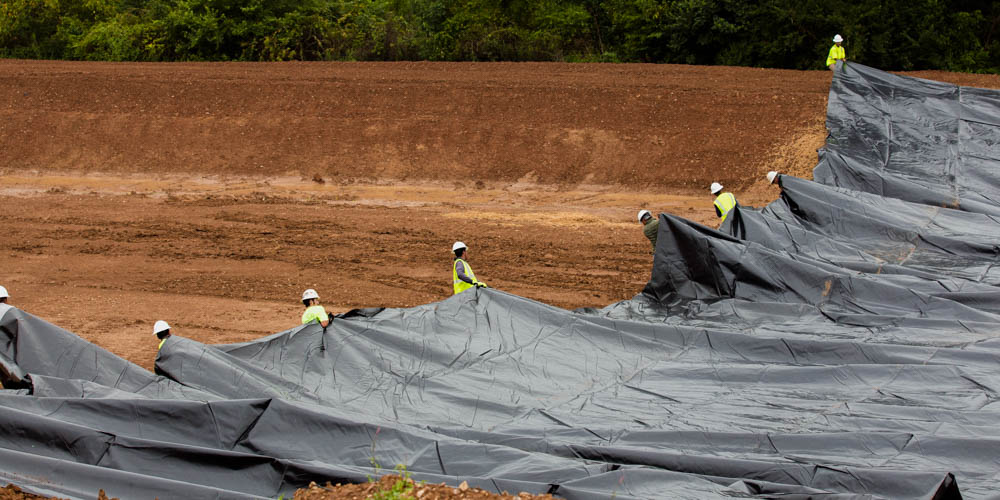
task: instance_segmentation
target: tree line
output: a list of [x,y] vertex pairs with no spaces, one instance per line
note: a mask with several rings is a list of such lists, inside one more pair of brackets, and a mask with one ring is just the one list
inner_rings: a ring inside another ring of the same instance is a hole
[[742,0],[3,0],[0,4],[0,57],[116,61],[225,61],[364,60],[637,62],[751,66],[799,69],[821,69],[835,32],[845,37],[848,59],[889,70],[941,69],[972,72],[1000,72],[1000,2],[976,0],[764,0],[749,2]]

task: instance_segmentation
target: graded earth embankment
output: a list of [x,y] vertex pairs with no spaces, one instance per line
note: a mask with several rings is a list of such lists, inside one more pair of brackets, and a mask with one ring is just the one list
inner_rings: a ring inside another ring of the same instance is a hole
[[618,184],[628,188],[699,189],[715,179],[734,188],[745,186],[758,172],[762,154],[795,138],[803,129],[822,121],[830,73],[664,65],[551,64],[323,63],[245,64],[241,63],[143,64],[1,61],[0,94],[3,98],[0,169],[66,170],[141,173],[190,173],[319,176],[341,180],[422,180],[512,182],[519,179],[556,184]]

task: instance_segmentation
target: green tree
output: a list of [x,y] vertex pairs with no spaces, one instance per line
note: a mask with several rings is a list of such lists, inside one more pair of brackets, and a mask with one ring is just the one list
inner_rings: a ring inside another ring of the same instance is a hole
[[1000,2],[977,0],[763,0],[757,3],[734,0],[167,0],[7,0],[0,3],[0,57],[106,60],[313,60],[618,61],[759,66],[821,70],[833,33],[845,35],[849,59],[889,70],[935,68],[969,71],[998,71],[1000,67]]
[[0,56],[19,58],[62,58],[65,41],[57,36],[61,17],[58,1],[54,0],[6,0],[0,4]]

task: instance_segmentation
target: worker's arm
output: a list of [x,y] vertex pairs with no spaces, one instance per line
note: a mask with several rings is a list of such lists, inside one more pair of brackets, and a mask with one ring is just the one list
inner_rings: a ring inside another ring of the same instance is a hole
[[324,329],[328,326],[329,322],[329,318],[328,314],[322,306],[316,306],[321,310],[315,312],[315,318]]
[[722,217],[722,214],[718,207],[719,206],[715,206],[715,211],[717,215],[717,217]]
[[456,262],[456,273],[460,280],[473,285],[477,287],[488,287],[484,282],[475,280],[466,274],[465,267],[464,262]]
[[333,314],[326,311],[324,306],[322,312],[317,318],[317,319],[322,327],[325,328],[332,322],[333,318]]

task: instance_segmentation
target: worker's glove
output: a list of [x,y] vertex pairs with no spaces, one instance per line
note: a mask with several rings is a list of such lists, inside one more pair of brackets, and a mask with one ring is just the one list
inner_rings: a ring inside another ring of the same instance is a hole
[[333,322],[334,318],[334,316],[333,314],[328,312],[328,325]]
[[487,288],[487,285],[483,282],[477,282],[475,285],[476,287],[481,288]]

